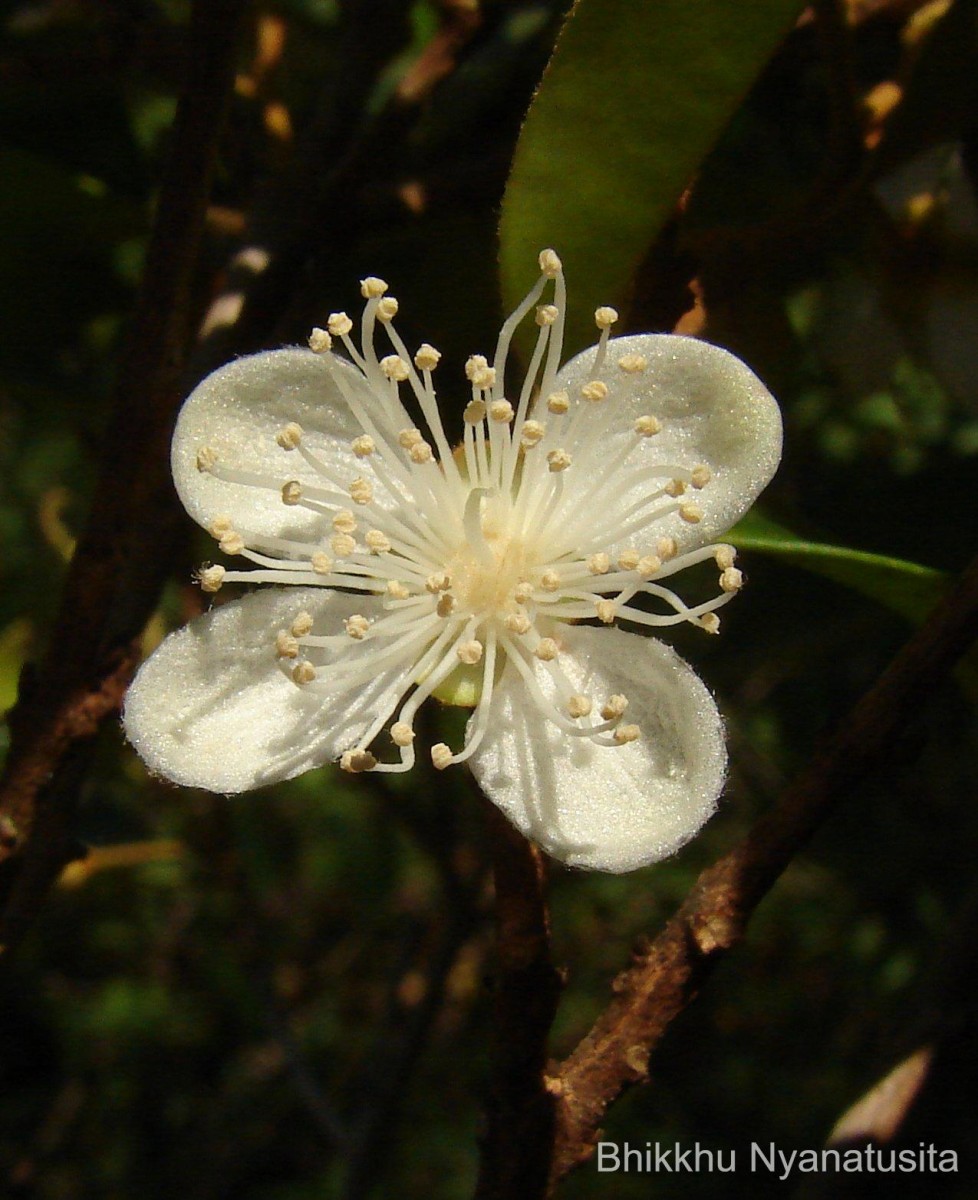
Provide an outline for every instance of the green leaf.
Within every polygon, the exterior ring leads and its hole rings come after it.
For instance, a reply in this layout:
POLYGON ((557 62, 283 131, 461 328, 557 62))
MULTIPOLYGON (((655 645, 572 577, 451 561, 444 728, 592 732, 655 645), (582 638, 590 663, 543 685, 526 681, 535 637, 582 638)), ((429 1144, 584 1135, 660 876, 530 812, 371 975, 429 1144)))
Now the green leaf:
POLYGON ((569 311, 568 345, 575 350, 595 337, 589 309, 599 303, 620 302, 633 273, 743 97, 804 6, 796 0, 658 0, 654 5, 625 0, 576 0, 521 133, 503 202, 500 231, 502 288, 505 301, 512 309, 534 280, 538 250, 552 245, 562 257, 575 293, 587 300, 569 311))
POLYGON ((888 556, 805 540, 753 510, 731 532, 729 540, 739 548, 772 554, 805 569, 831 579, 883 604, 898 614, 915 623, 921 622, 943 593, 948 583, 948 576, 940 570, 888 556))

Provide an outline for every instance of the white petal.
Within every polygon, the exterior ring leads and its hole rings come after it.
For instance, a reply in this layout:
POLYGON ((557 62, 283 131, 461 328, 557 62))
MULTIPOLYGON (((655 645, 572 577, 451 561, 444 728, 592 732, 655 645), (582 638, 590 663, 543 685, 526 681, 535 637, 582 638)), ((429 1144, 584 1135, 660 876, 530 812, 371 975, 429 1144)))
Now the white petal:
MULTIPOLYGON (((595 347, 567 362, 558 375, 556 387, 567 390, 573 406, 565 420, 569 420, 577 405, 590 405, 594 414, 580 426, 580 437, 566 447, 575 459, 567 479, 568 502, 573 503, 572 486, 584 487, 627 436, 631 437, 634 420, 641 415, 654 415, 662 424, 661 432, 642 441, 620 472, 661 463, 709 467, 713 480, 700 491, 691 490, 686 497, 702 509, 703 519, 693 526, 675 514, 655 522, 647 531, 650 536, 673 535, 684 550, 705 544, 731 527, 744 514, 772 477, 781 458, 782 428, 779 407, 761 381, 734 355, 708 343, 684 336, 647 334, 611 339, 601 378, 609 385, 609 396, 600 406, 581 399, 581 388, 594 378, 595 347), (616 365, 625 355, 638 355, 648 361, 645 370, 630 375, 616 365), (605 406, 611 406, 609 432, 598 441, 590 434, 595 422, 605 418, 605 406)), ((663 480, 650 480, 616 492, 613 473, 599 502, 619 506, 622 511, 663 480)), ((642 532, 624 540, 634 544, 642 532)))
POLYGON ((380 608, 376 598, 342 595, 326 589, 266 588, 212 610, 167 637, 139 671, 127 695, 124 714, 125 732, 151 771, 177 783, 225 793, 239 792, 287 779, 333 759, 356 743, 382 705, 392 703, 391 671, 350 692, 337 687, 325 692, 297 686, 283 671, 275 656, 275 631, 287 627, 302 609, 316 617, 316 632, 342 630, 341 620, 356 611, 369 615, 380 608))
MULTIPOLYGON (((295 451, 285 451, 276 443, 276 434, 288 423, 297 422, 305 432, 304 442, 326 465, 339 482, 347 484, 362 474, 371 474, 350 450, 350 442, 363 432, 332 376, 323 355, 296 348, 261 353, 235 360, 203 379, 181 408, 172 444, 171 465, 177 492, 190 515, 206 528, 217 515, 229 515, 235 528, 252 533, 308 539, 322 535, 328 527, 327 518, 300 507, 283 505, 280 485, 292 480, 323 487, 330 487, 295 451), (265 475, 276 485, 268 490, 222 481, 197 469, 197 454, 204 446, 213 449, 224 466, 265 475)), ((378 407, 362 374, 348 362, 332 355, 332 369, 368 408, 378 407)), ((379 487, 374 491, 378 503, 385 507, 386 492, 379 487)))
MULTIPOLYGON (((493 697, 490 725, 484 743, 472 758, 472 768, 483 790, 524 834, 567 865, 619 873, 635 869, 669 856, 693 836, 713 813, 724 779, 726 756, 721 720, 709 691, 688 665, 665 644, 618 630, 572 627, 567 629, 560 661, 573 687, 594 699, 596 711, 609 695, 624 693, 630 700, 624 721, 641 727, 640 741, 606 748, 561 732, 531 701, 513 665, 509 663, 493 697)), ((553 687, 542 663, 535 672, 549 695, 553 687)))

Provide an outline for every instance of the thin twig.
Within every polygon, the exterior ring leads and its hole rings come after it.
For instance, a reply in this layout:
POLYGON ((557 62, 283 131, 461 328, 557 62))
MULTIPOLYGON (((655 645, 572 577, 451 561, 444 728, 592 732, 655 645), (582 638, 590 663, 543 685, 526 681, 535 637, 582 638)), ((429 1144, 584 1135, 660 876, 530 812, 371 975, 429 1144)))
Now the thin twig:
POLYGON ((819 751, 808 768, 788 790, 779 807, 759 820, 741 844, 702 874, 684 903, 660 934, 614 982, 614 997, 586 1036, 559 1068, 556 1140, 551 1176, 552 1185, 591 1155, 608 1108, 628 1086, 646 1080, 649 1056, 674 1018, 690 1002, 714 965, 742 938, 754 908, 834 806, 879 760, 913 712, 918 711, 929 690, 945 675, 975 638, 978 627, 978 559, 974 560, 952 592, 939 605, 819 751))

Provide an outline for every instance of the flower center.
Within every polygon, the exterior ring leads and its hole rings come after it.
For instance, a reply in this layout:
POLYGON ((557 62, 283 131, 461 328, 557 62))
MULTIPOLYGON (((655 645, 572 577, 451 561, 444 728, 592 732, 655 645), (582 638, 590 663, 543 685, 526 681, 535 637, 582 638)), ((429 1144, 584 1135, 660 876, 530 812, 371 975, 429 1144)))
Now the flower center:
POLYGON ((471 518, 467 524, 467 537, 449 564, 448 571, 461 611, 476 617, 482 622, 502 618, 516 609, 514 592, 519 583, 526 579, 529 566, 527 549, 522 539, 512 533, 507 504, 499 494, 484 494, 486 489, 472 489, 467 507, 471 511, 478 504, 478 523, 473 526, 471 518))

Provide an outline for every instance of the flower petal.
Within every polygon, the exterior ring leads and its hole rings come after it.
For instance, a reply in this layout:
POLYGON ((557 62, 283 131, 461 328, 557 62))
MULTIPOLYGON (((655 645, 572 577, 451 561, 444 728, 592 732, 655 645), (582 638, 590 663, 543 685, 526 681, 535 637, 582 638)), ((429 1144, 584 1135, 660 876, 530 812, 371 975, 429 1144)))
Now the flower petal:
MULTIPOLYGON (((675 513, 655 521, 648 534, 674 536, 684 551, 708 543, 736 523, 773 476, 781 457, 782 429, 779 406, 756 375, 733 354, 708 343, 680 335, 647 334, 611 339, 602 371, 595 376, 596 346, 578 355, 559 371, 555 386, 568 392, 572 406, 567 421, 581 404, 593 408, 593 415, 577 425, 578 435, 568 447, 583 487, 633 432, 634 421, 643 414, 657 417, 662 431, 640 442, 619 472, 608 474, 608 485, 596 500, 608 513, 623 512, 664 481, 650 477, 613 492, 617 481, 643 467, 664 463, 708 467, 713 479, 701 490, 687 495, 702 511, 702 519, 693 526, 675 513), (592 405, 581 397, 581 388, 597 377, 607 383, 610 395, 601 405, 592 405), (641 370, 624 371, 618 364, 623 360, 634 368, 639 358, 648 364, 641 370), (607 431, 595 438, 599 423, 607 431), (604 426, 606 415, 611 415, 612 424, 604 426)), ((644 535, 642 529, 620 543, 614 538, 610 553, 644 535)), ((574 500, 568 477, 568 503, 574 500)))
MULTIPOLYGON (((141 668, 127 694, 124 715, 125 732, 152 772, 183 785, 232 794, 287 779, 336 758, 355 743, 384 705, 392 705, 401 691, 393 686, 394 672, 385 672, 357 689, 295 685, 275 657, 275 631, 288 627, 299 611, 308 611, 325 629, 338 624, 355 611, 368 614, 381 603, 374 598, 303 588, 266 588, 214 609, 167 637, 141 668)), ((319 675, 328 686, 328 674, 319 675)))
MULTIPOLYGON (((335 378, 368 409, 375 405, 368 384, 358 369, 332 354, 328 364, 324 356, 299 348, 266 352, 238 359, 212 373, 197 386, 181 409, 172 444, 171 465, 177 492, 190 515, 206 529, 217 515, 228 515, 237 529, 267 536, 317 538, 328 529, 328 519, 316 512, 282 503, 280 487, 290 480, 326 488, 330 486, 296 451, 286 451, 276 443, 276 434, 291 421, 302 426, 304 442, 344 487, 363 472, 363 465, 350 450, 350 442, 363 432, 335 378), (204 447, 212 448, 223 466, 264 475, 271 485, 268 489, 222 480, 197 469, 197 454, 204 447)), ((380 488, 375 500, 384 508, 393 503, 380 488)))
MULTIPOLYGON (((712 814, 724 780, 726 759, 722 723, 709 691, 692 669, 665 644, 615 629, 568 628, 560 661, 572 686, 599 704, 618 692, 630 698, 625 720, 641 727, 640 740, 611 748, 563 733, 532 703, 516 670, 509 664, 493 696, 488 733, 471 766, 482 788, 520 830, 556 858, 572 866, 618 873, 635 869, 669 856, 693 836, 712 814)), ((554 687, 543 664, 536 664, 536 675, 548 696, 554 687)))

